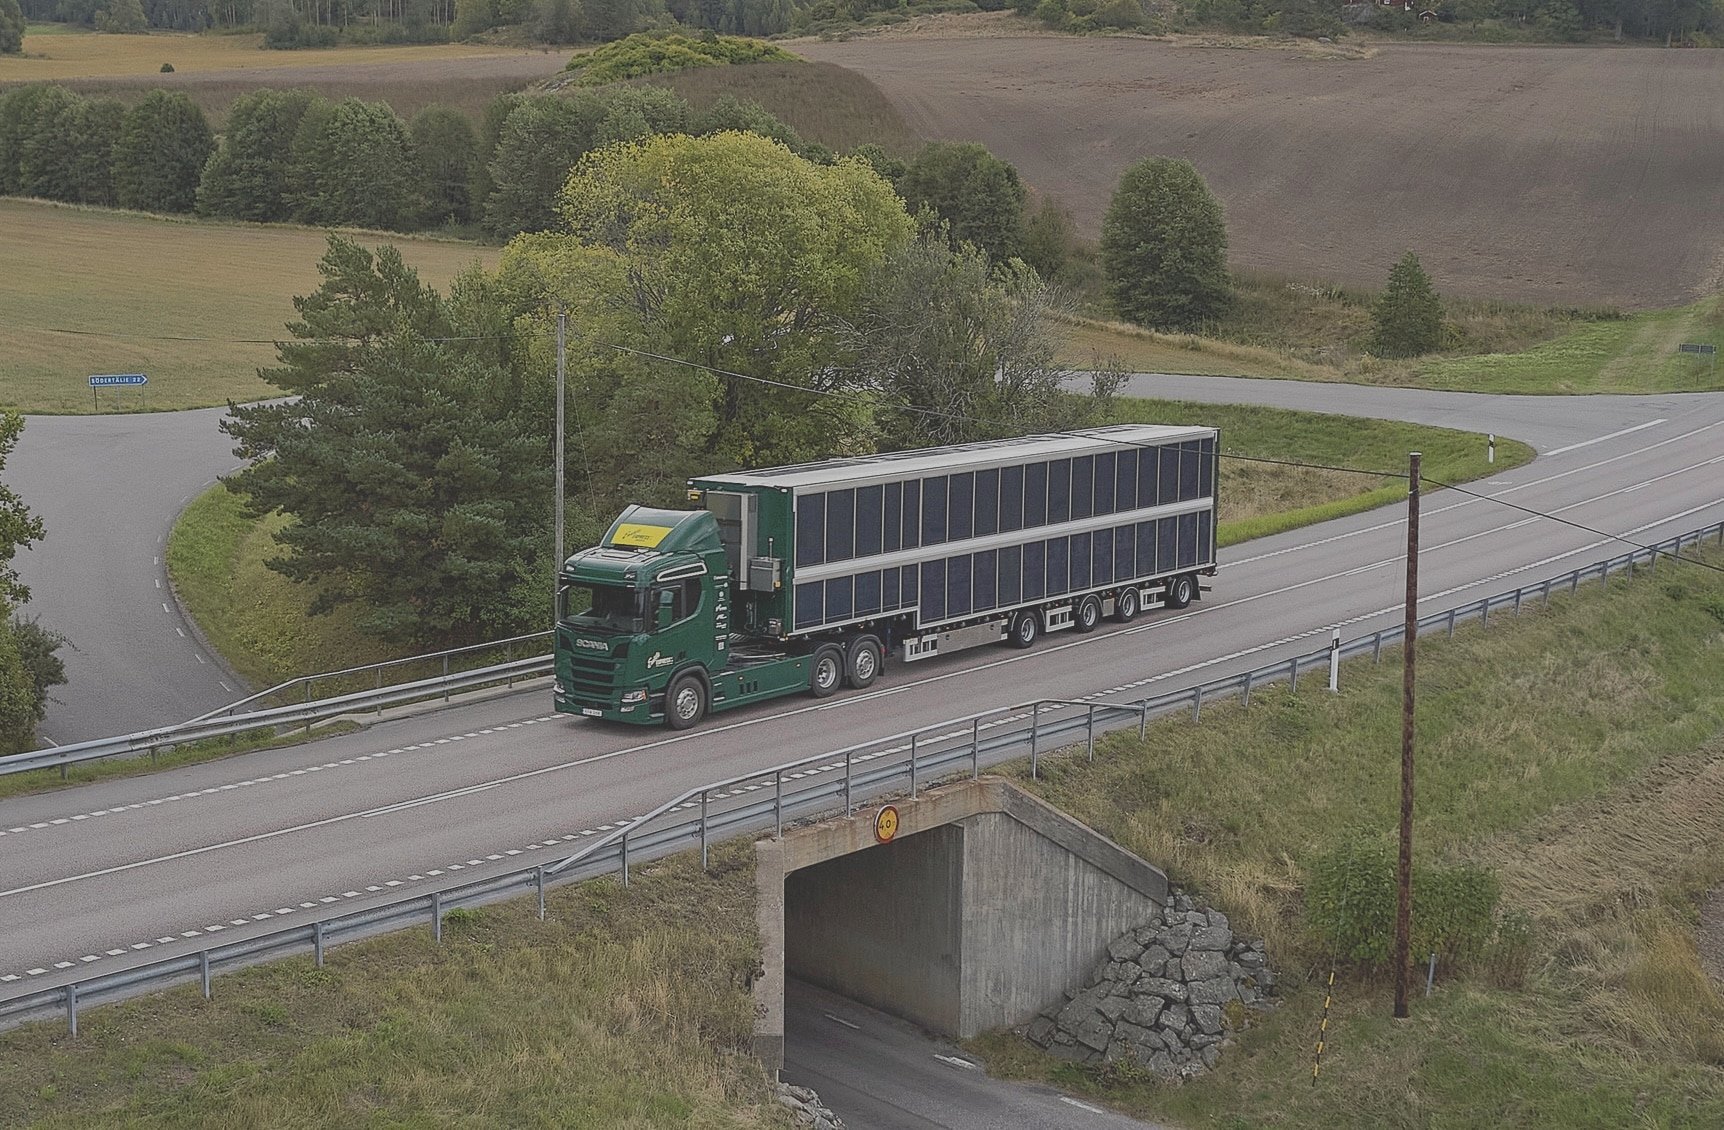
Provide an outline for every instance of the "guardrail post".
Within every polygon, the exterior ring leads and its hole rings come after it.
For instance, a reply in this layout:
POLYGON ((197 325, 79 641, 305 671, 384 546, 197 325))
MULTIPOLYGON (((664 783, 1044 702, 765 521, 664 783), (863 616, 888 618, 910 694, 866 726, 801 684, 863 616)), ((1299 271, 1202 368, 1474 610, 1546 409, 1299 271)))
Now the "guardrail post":
POLYGON ((909 767, 911 800, 917 797, 917 750, 919 734, 913 733, 911 737, 909 767))
POLYGON ((1552 586, 1552 582, 1549 577, 1543 582, 1542 591, 1542 603, 1544 607, 1548 608, 1550 601, 1552 586))
POLYGON ((847 749, 845 755, 845 773, 844 784, 845 814, 848 818, 853 813, 852 798, 852 752, 847 749))
POLYGON ((1577 592, 1580 573, 1581 572, 1577 569, 1570 574, 1570 587, 1571 595, 1577 592))
POLYGON ((1086 745, 1088 761, 1093 762, 1094 758, 1094 735, 1095 707, 1092 703, 1087 709, 1086 730, 1086 745))
POLYGON ((321 919, 314 923, 313 931, 314 951, 314 962, 316 968, 322 968, 324 964, 324 955, 325 951, 324 940, 324 923, 321 919))
POLYGON ((782 839, 783 810, 782 806, 783 798, 783 785, 782 770, 775 770, 774 775, 775 798, 774 807, 775 822, 774 827, 774 839, 782 839))
POLYGON ((1488 626, 1489 598, 1487 597, 1479 601, 1480 611, 1481 628, 1488 626))
POLYGON ((200 979, 203 998, 207 1000, 211 999, 212 991, 209 952, 205 950, 200 952, 200 979))
POLYGON ((1513 608, 1514 614, 1518 617, 1521 611, 1523 589, 1517 588, 1514 595, 1514 603, 1513 608))
POLYGON ((1447 636, 1452 639, 1455 632, 1456 624, 1456 609, 1452 608, 1448 610, 1447 619, 1447 636))
POLYGON ((65 1001, 69 1033, 71 1037, 76 1038, 78 1034, 77 1017, 77 986, 76 982, 66 985, 65 994, 65 1001))
POLYGON ((1247 708, 1250 706, 1250 699, 1254 678, 1254 671, 1248 671, 1245 676, 1243 691, 1242 705, 1247 708))
POLYGON ((1289 676, 1290 690, 1295 691, 1297 687, 1298 665, 1298 658, 1295 657, 1289 661, 1289 676))
POLYGON ((621 850, 621 858, 623 882, 626 889, 629 885, 630 880, 628 858, 628 831, 625 830, 620 840, 621 850))
POLYGON ((450 691, 447 683, 450 672, 450 664, 449 657, 446 653, 443 658, 443 676, 445 684, 444 689, 443 701, 447 703, 450 697, 450 691))
POLYGON ((708 794, 704 789, 701 794, 700 815, 700 835, 701 857, 703 871, 707 870, 709 862, 707 817, 708 807, 708 794))
MULTIPOLYGON (((512 663, 512 642, 505 642, 505 663, 512 663)), ((507 686, 512 689, 513 681, 513 672, 511 670, 507 678, 507 686)))
POLYGON ((1149 715, 1149 710, 1146 702, 1140 704, 1139 710, 1140 716, 1139 739, 1141 741, 1145 740, 1147 735, 1147 723, 1149 715))
MULTIPOLYGON (((69 779, 69 763, 63 761, 60 765, 60 775, 63 782, 69 779)), ((151 754, 152 756, 152 761, 154 761, 154 750, 152 746, 151 754)))
POLYGON ((1199 721, 1203 695, 1203 686, 1200 684, 1194 687, 1193 696, 1193 712, 1192 719, 1194 723, 1199 721))
POLYGON ((1373 661, 1374 665, 1380 665, 1383 636, 1383 632, 1380 630, 1373 635, 1373 661))
POLYGON ((442 926, 441 921, 442 912, 441 907, 441 892, 433 891, 431 895, 431 909, 433 920, 433 937, 436 942, 441 943, 442 926))
POLYGON ((972 779, 979 778, 979 717, 974 717, 972 721, 971 747, 972 755, 972 779))
POLYGON ((1031 749, 1031 758, 1032 780, 1037 779, 1039 762, 1038 746, 1039 714, 1040 703, 1038 702, 1032 705, 1032 720, 1030 741, 1031 749))
MULTIPOLYGON (((304 704, 308 709, 312 699, 312 684, 314 680, 308 678, 305 682, 305 697, 304 704)), ((312 723, 309 716, 305 723, 305 732, 309 733, 311 729, 312 723)))
MULTIPOLYGON (((376 691, 380 693, 383 683, 383 671, 381 667, 377 670, 376 685, 376 691)), ((380 701, 377 707, 376 714, 380 717, 383 711, 383 706, 380 701)))
POLYGON ((545 880, 545 871, 543 865, 535 867, 535 876, 537 892, 537 912, 538 918, 542 923, 545 919, 546 911, 545 880))

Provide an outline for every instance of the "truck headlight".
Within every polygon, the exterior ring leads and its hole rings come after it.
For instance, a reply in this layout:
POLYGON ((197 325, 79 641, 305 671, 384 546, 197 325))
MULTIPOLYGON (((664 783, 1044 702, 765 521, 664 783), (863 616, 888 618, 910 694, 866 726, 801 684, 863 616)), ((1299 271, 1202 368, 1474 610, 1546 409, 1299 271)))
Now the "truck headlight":
POLYGON ((647 693, 643 690, 632 690, 625 693, 620 701, 624 704, 635 704, 644 703, 647 698, 647 693))

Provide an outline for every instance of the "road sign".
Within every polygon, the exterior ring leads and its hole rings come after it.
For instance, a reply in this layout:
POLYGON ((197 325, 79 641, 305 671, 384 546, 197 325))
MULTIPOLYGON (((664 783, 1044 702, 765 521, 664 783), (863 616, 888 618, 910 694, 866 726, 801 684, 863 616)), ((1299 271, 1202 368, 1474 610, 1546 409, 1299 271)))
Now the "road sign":
POLYGON ((874 832, 876 840, 882 844, 890 842, 895 836, 899 826, 899 814, 895 806, 888 805, 879 810, 874 822, 874 832))
POLYGON ((94 388, 114 386, 134 386, 148 384, 148 378, 144 373, 129 374, 92 375, 89 379, 90 386, 94 388))
POLYGON ((1679 346, 1679 352, 1707 355, 1715 355, 1717 350, 1716 345, 1705 343, 1684 343, 1679 346))

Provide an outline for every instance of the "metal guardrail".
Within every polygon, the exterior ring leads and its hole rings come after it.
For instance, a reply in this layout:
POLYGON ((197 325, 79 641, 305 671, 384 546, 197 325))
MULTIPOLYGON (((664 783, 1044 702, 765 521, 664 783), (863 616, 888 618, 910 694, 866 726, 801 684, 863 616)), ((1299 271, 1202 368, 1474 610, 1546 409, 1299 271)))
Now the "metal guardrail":
POLYGON ((465 670, 451 670, 451 660, 458 656, 549 637, 548 631, 507 640, 304 677, 259 693, 179 725, 0 757, 0 775, 59 767, 63 776, 72 764, 118 756, 156 753, 164 748, 266 728, 306 727, 346 715, 381 712, 384 708, 435 699, 449 700, 451 695, 551 674, 554 660, 546 654, 465 670), (314 683, 374 673, 377 683, 375 688, 315 699, 311 696, 314 683), (440 675, 384 686, 384 671, 412 664, 434 663, 440 659, 444 669, 440 675), (281 706, 245 709, 281 692, 302 687, 305 701, 281 706))
MULTIPOLYGON (((439 940, 445 912, 536 891, 540 918, 544 918, 546 887, 620 871, 626 885, 631 865, 699 846, 704 866, 711 843, 768 829, 780 835, 786 823, 822 816, 907 789, 912 796, 933 782, 1027 756, 1036 775, 1042 753, 1082 743, 1093 760, 1096 737, 1137 723, 1141 735, 1151 718, 1189 709, 1197 720, 1205 703, 1238 693, 1247 706, 1254 689, 1284 681, 1296 688, 1300 674, 1314 669, 1327 671, 1335 648, 1328 647, 1249 671, 1129 703, 1047 700, 985 711, 717 781, 682 794, 594 839, 567 858, 428 892, 171 958, 0 999, 0 1025, 62 1009, 75 1036, 79 1006, 145 987, 161 988, 198 978, 208 998, 214 971, 309 949, 320 967, 329 944, 428 921, 439 940)), ((1724 521, 1655 545, 1418 619, 1419 634, 1454 629, 1474 619, 1487 624, 1493 612, 1518 612, 1526 602, 1577 591, 1582 581, 1628 575, 1712 538, 1724 547, 1724 521)), ((1340 658, 1381 657, 1384 647, 1404 637, 1400 625, 1347 641, 1338 647, 1340 658)))

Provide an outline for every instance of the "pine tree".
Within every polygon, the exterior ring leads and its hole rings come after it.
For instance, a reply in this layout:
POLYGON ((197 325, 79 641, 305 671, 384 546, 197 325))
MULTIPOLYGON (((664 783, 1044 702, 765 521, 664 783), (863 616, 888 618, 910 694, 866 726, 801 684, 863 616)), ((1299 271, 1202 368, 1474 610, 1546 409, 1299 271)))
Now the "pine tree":
POLYGON ((1222 208, 1190 161, 1159 157, 1143 159, 1128 168, 1122 176, 1103 221, 1101 252, 1109 296, 1116 310, 1128 320, 1157 329, 1197 329, 1204 320, 1219 316, 1233 301, 1226 261, 1227 236, 1222 208))
POLYGON ((1374 329, 1369 348, 1371 353, 1386 358, 1414 357, 1433 351, 1440 344, 1442 325, 1442 308, 1440 300, 1415 254, 1409 250, 1391 269, 1387 286, 1374 305, 1372 310, 1374 329))

